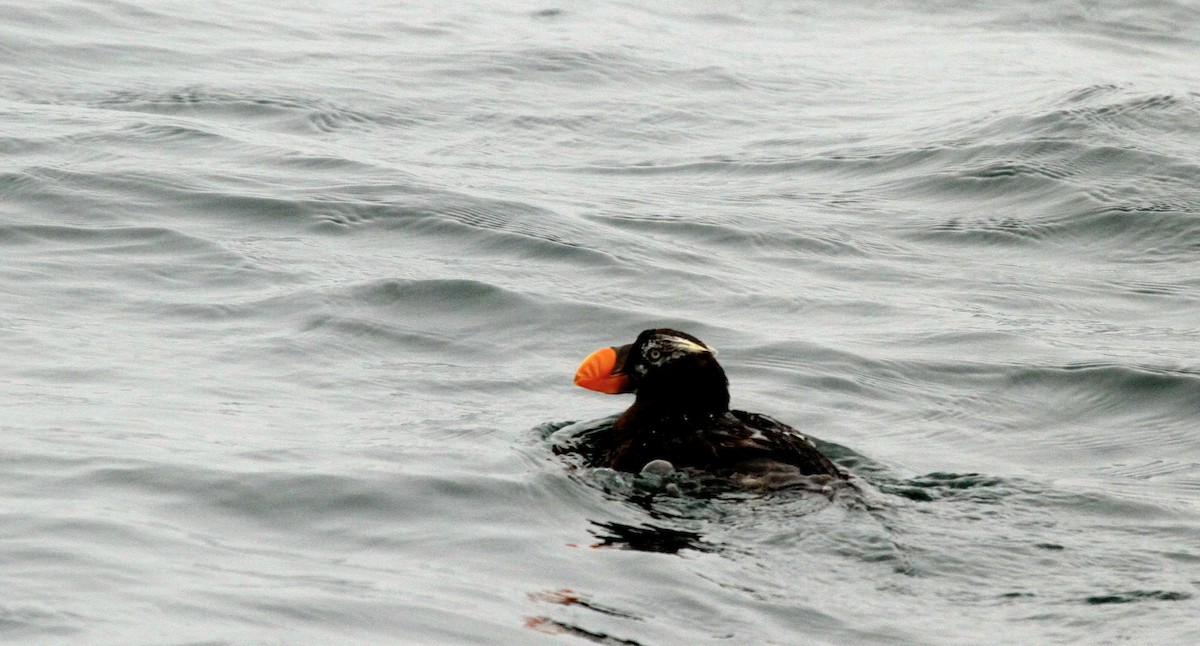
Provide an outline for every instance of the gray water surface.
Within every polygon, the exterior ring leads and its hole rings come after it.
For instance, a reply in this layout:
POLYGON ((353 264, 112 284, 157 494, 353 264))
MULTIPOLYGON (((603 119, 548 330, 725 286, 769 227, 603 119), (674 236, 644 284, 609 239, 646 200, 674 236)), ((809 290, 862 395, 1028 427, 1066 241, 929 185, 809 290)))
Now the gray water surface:
POLYGON ((329 644, 1192 644, 1200 641, 1200 8, 1191 3, 971 3, 659 2, 260 3, 49 0, 0 6, 0 642, 39 644, 329 644), (571 386, 575 365, 594 348, 630 342, 643 327, 684 328, 720 350, 736 407, 772 415, 812 435, 857 478, 863 494, 830 498, 797 491, 673 497, 619 473, 589 471, 552 452, 548 435, 573 423, 596 424, 630 403, 571 386))

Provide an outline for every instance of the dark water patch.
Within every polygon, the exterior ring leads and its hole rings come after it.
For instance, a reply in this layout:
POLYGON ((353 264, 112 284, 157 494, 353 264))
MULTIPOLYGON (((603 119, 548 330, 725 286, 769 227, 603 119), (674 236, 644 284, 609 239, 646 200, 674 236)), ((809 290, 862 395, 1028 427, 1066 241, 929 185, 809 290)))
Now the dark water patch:
POLYGON ((1098 474, 1114 476, 1139 480, 1156 480, 1192 474, 1198 476, 1193 483, 1194 487, 1200 486, 1200 462, 1184 462, 1162 459, 1156 459, 1148 462, 1112 464, 1097 470, 1098 474))
POLYGON ((1147 3, 1118 2, 1098 7, 1083 7, 1067 2, 1052 2, 1022 7, 1015 11, 989 14, 978 23, 983 28, 1037 32, 1049 32, 1060 37, 1099 37, 1098 41, 1081 40, 1081 44, 1094 47, 1106 54, 1127 50, 1145 60, 1151 60, 1159 52, 1152 46, 1159 45, 1185 47, 1200 41, 1200 36, 1193 27, 1200 19, 1200 13, 1191 4, 1167 0, 1157 0, 1147 3))
POLYGON ((288 197, 259 194, 226 195, 197 192, 193 199, 203 200, 194 208, 228 215, 237 214, 249 220, 260 219, 265 215, 281 221, 313 222, 318 232, 367 235, 367 230, 383 230, 416 235, 429 241, 439 240, 461 247, 465 244, 479 253, 498 254, 577 265, 612 266, 612 254, 595 248, 596 229, 583 222, 528 204, 467 195, 414 186, 373 184, 341 187, 288 197))
POLYGON ((1051 100, 1051 109, 1030 115, 1006 116, 983 128, 989 139, 1011 142, 1005 145, 1037 144, 1043 149, 1036 159, 1039 165, 1050 164, 1065 175, 1063 179, 1087 190, 1089 194, 1109 202, 1158 194, 1162 196, 1185 195, 1195 205, 1197 192, 1193 181, 1199 161, 1194 153, 1200 128, 1200 93, 1158 95, 1138 93, 1133 89, 1102 86, 1085 88, 1051 100))
POLYGON ((85 628, 94 618, 67 610, 15 602, 0 602, 0 635, 8 639, 19 640, 28 639, 32 641, 54 637, 65 637, 85 632, 85 628))
POLYGON ((0 191, 10 200, 17 197, 37 192, 39 189, 40 182, 36 172, 18 171, 13 171, 9 172, 0 172, 0 191))
MULTIPOLYGON (((22 126, 20 134, 0 135, 0 152, 19 164, 27 159, 37 159, 45 155, 52 155, 60 150, 55 146, 65 140, 62 130, 71 128, 59 124, 47 125, 45 116, 36 114, 36 109, 25 105, 9 108, 0 99, 0 113, 4 113, 13 124, 22 126)), ((0 173, 0 188, 7 188, 15 185, 16 180, 24 175, 21 171, 7 171, 0 173)))
POLYGON ((1193 254, 1200 248, 1200 201, 1195 203, 1181 204, 1167 210, 1151 205, 1123 205, 1104 208, 1069 225, 1077 229, 1076 236, 1080 241, 1095 240, 1111 251, 1112 257, 1116 260, 1133 263, 1157 263, 1175 261, 1193 254))
POLYGON ((780 254, 795 263, 797 257, 811 256, 834 257, 866 257, 873 254, 860 241, 840 230, 811 230, 807 235, 777 230, 768 232, 718 221, 706 221, 703 215, 698 214, 694 217, 674 218, 661 216, 649 217, 626 214, 603 219, 613 228, 638 236, 649 234, 668 237, 672 240, 718 250, 725 254, 738 253, 753 257, 759 254, 780 254))
POLYGON ((1118 604, 1149 601, 1179 601, 1192 599, 1193 595, 1188 592, 1157 590, 1137 590, 1124 592, 1087 596, 1084 601, 1088 604, 1093 605, 1118 604))
POLYGON ((1052 102, 1066 106, 1038 117, 1007 116, 974 129, 972 136, 928 147, 922 160, 913 160, 909 151, 867 151, 825 156, 836 161, 852 160, 861 178, 880 178, 889 192, 961 212, 935 228, 934 235, 967 243, 1084 242, 1092 246, 1116 235, 1111 248, 1155 240, 1158 224, 1166 224, 1169 231, 1182 227, 1194 232, 1200 199, 1194 180, 1200 171, 1200 163, 1189 143, 1200 119, 1200 99, 1190 95, 1111 96, 1107 88, 1090 89, 1052 102), (1114 231, 1112 213, 1171 213, 1177 222, 1129 219, 1114 231), (893 169, 897 160, 907 161, 899 174, 893 169), (960 214, 966 203, 976 213, 960 214))
MULTIPOLYGON (((1140 179, 1128 181, 1096 182, 1094 188, 1088 191, 1090 196, 1112 211, 1137 214, 1158 213, 1181 216, 1184 222, 1190 223, 1194 227, 1200 213, 1200 193, 1192 186, 1188 180, 1177 177, 1159 176, 1149 177, 1143 173, 1140 179)), ((1195 172, 1200 174, 1200 165, 1196 165, 1185 173, 1195 172)))
POLYGON ((598 259, 595 251, 588 248, 592 243, 587 228, 556 213, 528 205, 502 201, 460 199, 439 205, 436 212, 439 217, 443 217, 469 227, 499 233, 513 234, 526 238, 556 244, 556 251, 581 261, 598 259))
POLYGON ((810 436, 806 436, 815 443, 819 450, 837 464, 842 467, 854 476, 871 482, 884 481, 893 475, 892 468, 880 462, 849 447, 833 442, 810 436))
POLYGON ((187 203, 187 190, 195 188, 196 180, 157 168, 117 173, 92 171, 82 168, 50 167, 26 167, 24 172, 37 180, 39 186, 27 196, 38 202, 40 207, 61 209, 57 213, 76 214, 87 218, 88 225, 93 226, 98 223, 127 224, 133 215, 143 215, 148 212, 159 213, 168 208, 175 208, 187 203))
MULTIPOLYGON (((486 475, 477 479, 414 473, 399 465, 388 473, 364 473, 351 476, 333 473, 299 473, 291 470, 249 471, 146 463, 141 465, 93 467, 70 479, 72 486, 95 491, 98 487, 122 491, 154 501, 163 510, 184 517, 205 514, 224 522, 250 521, 291 533, 314 531, 339 532, 338 528, 351 526, 369 534, 371 527, 391 527, 396 519, 409 518, 407 530, 414 537, 434 539, 427 531, 435 521, 435 507, 457 500, 468 505, 461 510, 469 515, 483 510, 477 503, 482 498, 525 496, 520 487, 486 475)), ((130 540, 136 539, 137 533, 131 528, 130 540)))
MULTIPOLYGON (((1078 479, 1072 486, 1042 487, 1024 500, 1031 510, 1050 510, 1057 514, 1066 514, 1082 523, 1085 518, 1100 523, 1110 531, 1126 520, 1135 521, 1141 526, 1167 525, 1178 518, 1177 501, 1163 495, 1164 489, 1138 486, 1131 487, 1117 479, 1106 478, 1078 479)), ((1060 540, 1067 545, 1077 547, 1074 541, 1063 535, 1060 540)), ((1131 527, 1129 531, 1138 535, 1142 530, 1131 527)))
POLYGON ((590 81, 623 79, 628 80, 636 78, 643 65, 639 60, 614 50, 610 51, 593 51, 565 48, 530 48, 526 49, 495 51, 479 51, 464 59, 461 63, 469 65, 468 70, 476 74, 497 75, 514 78, 541 79, 551 76, 579 81, 590 81))
POLYGON ((114 381, 121 375, 121 371, 107 366, 100 367, 58 366, 38 366, 19 370, 13 373, 22 377, 50 383, 64 384, 87 385, 99 382, 114 381))
POLYGON ((1006 179, 1024 176, 1042 177, 1054 180, 1063 179, 1069 176, 1063 169, 1047 168, 1039 167, 1019 162, 999 161, 983 167, 964 171, 961 176, 968 179, 990 180, 997 179, 1006 179))
POLYGON ((332 191, 339 196, 351 196, 369 199, 385 196, 398 187, 406 187, 410 190, 424 186, 419 180, 417 174, 402 168, 387 166, 371 161, 338 154, 337 150, 305 149, 290 149, 279 151, 269 159, 271 165, 285 175, 298 177, 295 187, 316 192, 332 191))
POLYGON ((1012 495, 1028 492, 1028 487, 1017 486, 1012 482, 996 477, 977 474, 931 473, 924 476, 896 481, 881 480, 876 483, 882 492, 904 497, 917 502, 960 501, 982 504, 996 504, 1012 495))
POLYGON ((975 215, 954 217, 927 228, 910 231, 913 239, 950 242, 962 245, 1043 245, 1069 246, 1076 251, 1103 253, 1113 259, 1134 262, 1158 262, 1169 261, 1194 252, 1197 246, 1196 236, 1200 235, 1200 218, 1192 212, 1200 208, 1200 200, 1194 204, 1183 201, 1172 205, 1152 204, 1108 206, 1081 203, 1063 213, 1033 217, 975 215))
POLYGON ((683 19, 700 24, 709 25, 720 25, 722 28, 744 26, 753 24, 753 21, 735 12, 717 11, 709 11, 698 8, 696 12, 680 16, 683 19))
POLYGON ((702 534, 698 532, 649 524, 634 525, 617 522, 594 522, 595 528, 592 533, 597 541, 592 547, 626 549, 644 552, 667 554, 676 554, 683 550, 706 552, 715 551, 715 547, 705 541, 702 534))
MULTIPOLYGON (((102 150, 113 151, 110 155, 115 160, 123 156, 136 155, 139 150, 149 155, 155 155, 164 150, 185 146, 192 161, 212 155, 219 155, 225 152, 235 155, 243 155, 251 151, 263 151, 265 146, 248 144, 227 128, 215 127, 196 120, 171 119, 154 122, 131 121, 117 130, 85 132, 62 138, 61 144, 65 146, 83 145, 102 150)), ((169 165, 163 168, 174 168, 169 165)))
POLYGON ((1171 304, 1179 303, 1185 307, 1187 302, 1195 300, 1196 290, 1196 280, 1191 280, 1181 283, 1173 283, 1150 279, 1136 279, 1125 281, 1112 281, 1108 283, 1116 289, 1134 296, 1155 299, 1169 300, 1171 304))
POLYGON ((643 161, 620 166, 576 166, 575 171, 603 175, 662 176, 678 175, 695 178, 714 176, 732 176, 736 177, 818 175, 857 178, 860 182, 864 177, 892 175, 910 176, 918 175, 923 166, 940 157, 941 148, 932 147, 920 149, 844 151, 799 157, 748 160, 742 157, 729 156, 684 162, 643 161))
POLYGON ((19 25, 30 28, 42 33, 73 32, 81 25, 86 25, 92 29, 109 31, 118 30, 130 23, 140 25, 160 20, 165 15, 148 8, 125 2, 103 2, 94 4, 80 5, 73 3, 47 3, 34 6, 16 6, 6 9, 6 21, 15 26, 19 25))
POLYGON ((638 176, 677 175, 685 175, 689 176, 736 172, 739 166, 736 162, 728 161, 711 162, 661 163, 649 161, 617 166, 596 165, 578 166, 573 169, 577 172, 604 175, 633 175, 638 176))
MULTIPOLYGON (((891 184, 901 194, 933 201, 960 204, 967 201, 973 204, 971 209, 987 212, 1024 211, 1029 207, 1072 198, 1081 192, 1058 178, 1039 173, 1004 172, 997 170, 1012 168, 1006 162, 998 165, 990 164, 981 169, 954 170, 899 180, 891 184)), ((1025 238, 1028 234, 1020 224, 1020 218, 1001 216, 998 220, 1008 225, 1001 229, 1025 238)))
POLYGON ((893 145, 883 145, 841 149, 820 154, 807 161, 778 162, 769 166, 774 166, 780 163, 787 165, 805 164, 807 169, 836 177, 861 180, 867 178, 893 179, 907 177, 918 177, 944 166, 948 156, 953 157, 961 154, 955 152, 958 146, 946 144, 900 147, 893 145))
POLYGON ((1194 445, 1194 417, 1200 413, 1200 382, 1189 368, 1101 363, 1038 367, 1026 366, 996 366, 991 373, 963 382, 931 376, 913 399, 916 406, 928 409, 915 429, 929 441, 947 434, 956 437, 974 433, 991 443, 990 451, 1022 461, 1031 460, 1041 463, 1051 458, 1059 467, 1043 467, 1053 472, 1154 457, 1163 458, 1194 445))
POLYGON ((615 646, 644 646, 644 643, 636 640, 622 638, 602 631, 592 630, 564 621, 538 616, 526 618, 525 626, 532 630, 551 635, 567 635, 597 644, 615 646))
POLYGON ((1100 129, 1125 137, 1144 137, 1153 132, 1175 136, 1185 136, 1189 133, 1200 133, 1200 93, 1175 94, 1138 94, 1117 86, 1093 86, 1068 94, 1064 101, 1072 105, 1029 122, 1051 133, 1075 127, 1087 130, 1100 129))
POLYGON ((844 397, 857 397, 880 401, 901 397, 908 387, 921 381, 920 376, 904 371, 901 365, 883 361, 875 361, 849 351, 792 342, 766 344, 754 349, 738 362, 736 369, 739 373, 768 377, 775 380, 784 380, 800 390, 844 397))
POLYGON ((136 575, 124 570, 114 563, 106 548, 115 546, 148 545, 165 533, 159 527, 141 526, 118 511, 103 519, 77 513, 72 507, 71 498, 63 497, 63 508, 55 513, 13 523, 25 533, 43 537, 43 546, 35 552, 23 552, 19 549, 11 555, 32 565, 36 564, 40 567, 85 567, 104 572, 103 578, 114 584, 130 584, 136 580, 136 575))
MULTIPOLYGON (((129 220, 124 216, 143 207, 144 200, 134 198, 124 190, 130 183, 117 182, 96 173, 58 167, 36 166, 26 166, 21 171, 6 176, 5 180, 16 186, 18 190, 8 194, 8 198, 13 198, 11 208, 20 212, 40 213, 48 210, 60 217, 64 214, 69 214, 83 226, 95 226, 99 224, 129 226, 129 220), (122 204, 119 209, 113 204, 122 204)), ((167 182, 152 182, 157 187, 150 192, 156 192, 159 186, 169 186, 167 182)))
POLYGON ((438 279, 434 280, 382 281, 356 288, 348 297, 360 304, 396 310, 399 320, 410 321, 422 330, 438 329, 445 333, 451 332, 465 340, 473 338, 475 343, 486 343, 487 332, 503 328, 508 331, 503 337, 508 338, 518 327, 538 328, 543 316, 543 304, 524 294, 484 282, 469 280, 438 279))
POLYGON ((245 194, 232 194, 221 191, 212 191, 198 187, 190 188, 174 185, 169 190, 192 211, 220 217, 235 217, 248 223, 289 225, 302 222, 310 216, 304 203, 293 198, 264 194, 257 195, 245 194))
POLYGON ((301 327, 301 332, 323 331, 338 339, 347 346, 361 344, 367 347, 386 348, 420 348, 423 352, 434 353, 463 350, 454 335, 415 329, 403 329, 390 322, 358 318, 351 315, 327 313, 307 315, 301 327))
MULTIPOLYGON (((1106 227, 1112 235, 1102 243, 1114 260, 1129 264, 1140 264, 1178 262, 1193 256, 1200 248, 1200 200, 1193 202, 1168 202, 1135 203, 1129 202, 1104 208, 1093 218, 1099 226, 1106 227)), ((1190 282, 1191 276, 1180 276, 1180 284, 1190 282)), ((1105 229, 1097 228, 1095 233, 1102 233, 1105 229)))
POLYGON ((876 175, 908 171, 892 180, 892 185, 909 195, 951 199, 967 196, 977 199, 1005 203, 1006 196, 1015 205, 1019 197, 1032 203, 1045 199, 1057 191, 1076 190, 1067 181, 1074 175, 1071 171, 1072 161, 1092 148, 1078 143, 1029 137, 1021 140, 1001 143, 963 142, 949 142, 922 150, 868 155, 856 160, 863 173, 876 175), (920 152, 921 166, 914 169, 912 155, 920 152))
POLYGON ((64 252, 75 253, 82 251, 105 254, 137 256, 157 255, 172 256, 181 253, 210 252, 221 251, 218 246, 206 240, 193 237, 172 229, 160 227, 118 226, 97 228, 80 226, 25 224, 21 225, 0 225, 0 244, 18 244, 22 246, 37 246, 39 253, 53 253, 45 247, 53 246, 64 252))
MULTIPOLYGON (((37 80, 42 83, 54 81, 73 89, 78 86, 78 79, 94 72, 99 68, 136 68, 147 65, 147 61, 153 61, 157 65, 188 67, 196 62, 195 54, 177 43, 170 45, 148 44, 154 40, 136 37, 131 41, 97 42, 71 38, 36 43, 21 50, 20 59, 47 72, 37 80)), ((59 104, 60 98, 54 97, 50 102, 59 104)))
MULTIPOLYGON (((522 351, 548 361, 565 353, 575 361, 574 354, 597 343, 577 321, 598 319, 611 320, 633 330, 639 325, 628 322, 628 314, 606 305, 549 298, 539 293, 468 279, 389 279, 359 283, 279 288, 300 279, 293 277, 287 281, 274 281, 264 289, 225 297, 189 294, 138 301, 138 309, 183 324, 176 333, 199 334, 217 324, 238 332, 219 346, 244 360, 264 351, 283 353, 279 356, 321 362, 320 357, 372 356, 390 362, 394 369, 405 370, 453 352, 456 361, 436 360, 429 364, 433 371, 418 370, 418 377, 428 379, 462 362, 470 366, 500 362, 509 367, 477 385, 499 391, 526 387, 522 351), (547 321, 557 321, 558 333, 546 332, 547 321)), ((561 366, 559 378, 569 383, 571 366, 561 366)), ((440 392, 440 381, 426 384, 440 392)), ((469 371, 457 375, 470 381, 469 371)))
MULTIPOLYGON (((482 362, 495 347, 480 328, 462 329, 464 314, 482 295, 452 288, 441 291, 426 286, 424 300, 419 287, 407 292, 386 280, 379 285, 338 291, 310 287, 262 296, 257 294, 221 301, 199 301, 186 296, 168 301, 152 300, 141 304, 141 308, 160 317, 208 327, 219 325, 239 332, 223 349, 245 359, 265 351, 298 358, 319 350, 327 356, 335 348, 341 353, 390 357, 398 350, 425 357, 453 351, 464 361, 471 357, 482 362), (439 301, 436 295, 451 300, 439 301)), ((483 307, 498 306, 495 301, 483 307)))
POLYGON ((286 95, 264 96, 234 93, 218 88, 199 86, 187 86, 168 93, 139 91, 128 91, 113 93, 90 100, 89 105, 99 108, 187 118, 235 122, 242 126, 251 123, 291 132, 306 132, 333 133, 344 130, 397 129, 418 125, 419 120, 396 113, 369 112, 330 101, 301 95, 286 95))
POLYGON ((1025 219, 1014 217, 1003 217, 996 219, 978 219, 966 222, 963 218, 955 218, 932 226, 927 233, 919 234, 919 238, 944 240, 971 245, 989 245, 1019 244, 1031 241, 1039 241, 1048 237, 1048 227, 1025 219))
POLYGON ((1099 406, 1097 413, 1112 412, 1117 409, 1138 410, 1150 406, 1166 406, 1182 415, 1188 412, 1200 414, 1200 371, 1185 368, 1144 366, 1102 363, 1085 363, 1041 368, 1025 368, 1011 374, 1009 380, 1014 389, 1032 386, 1047 391, 1069 394, 1080 398, 1080 403, 1094 409, 1099 406))
POLYGON ((128 149, 139 143, 157 146, 185 145, 195 150, 216 143, 228 144, 236 146, 241 143, 197 123, 137 123, 131 124, 116 132, 93 132, 81 135, 73 135, 65 140, 63 145, 84 145, 117 146, 128 149))
MULTIPOLYGON (((1007 580, 1021 592, 1000 597, 1025 608, 1041 607, 1047 599, 1071 601, 1078 598, 1077 580, 1142 581, 1171 585, 1173 567, 1151 546, 1131 550, 1122 537, 1115 536, 1110 515, 1088 507, 1085 498, 1061 487, 1005 479, 993 485, 963 486, 970 477, 936 474, 935 481, 952 483, 948 489, 936 484, 931 490, 941 493, 928 499, 903 494, 875 505, 874 511, 909 568, 902 573, 916 586, 934 585, 953 598, 956 605, 988 606, 998 598, 978 589, 978 580, 1007 580), (1087 517, 1104 525, 1090 524, 1087 517)), ((1105 504, 1121 504, 1115 499, 1105 504)))
POLYGON ((1066 103, 1085 103, 1097 97, 1103 97, 1124 91, 1124 87, 1120 85, 1112 83, 1100 83, 1098 84, 1088 85, 1065 93, 1060 100, 1066 103))
MULTIPOLYGON (((791 170, 847 177, 847 181, 927 203, 938 204, 959 213, 934 231, 951 234, 979 233, 985 241, 1038 241, 1055 235, 1076 216, 1109 208, 1142 209, 1146 206, 1169 205, 1170 210, 1190 214, 1200 203, 1200 197, 1189 178, 1196 177, 1196 162, 1173 154, 1035 135, 998 143, 971 143, 949 142, 916 150, 870 149, 829 153, 815 159, 782 162, 791 170), (966 202, 980 216, 960 215, 966 202), (964 225, 978 218, 983 225, 964 225), (1113 189, 1096 189, 1110 183, 1113 189)), ((708 163, 677 168, 684 173, 733 169, 739 163, 708 163)), ((752 164, 756 169, 769 170, 779 162, 752 164)), ((1000 136, 1011 140, 1013 125, 1008 125, 1000 136)), ((650 168, 654 173, 670 169, 650 168)))
POLYGON ((645 54, 639 57, 629 55, 623 50, 608 48, 590 50, 556 47, 492 50, 477 50, 459 58, 443 73, 485 79, 493 83, 497 78, 528 82, 551 83, 582 87, 620 83, 677 85, 694 89, 715 89, 722 90, 748 87, 747 81, 740 76, 717 66, 687 66, 671 60, 656 59, 645 54))
POLYGON ((127 302, 131 298, 151 309, 161 309, 168 303, 177 302, 178 294, 166 299, 159 295, 147 299, 136 287, 163 288, 201 287, 208 289, 235 286, 244 289, 274 285, 290 281, 290 275, 266 267, 245 255, 223 247, 205 239, 164 227, 29 225, 0 226, 0 247, 10 245, 26 267, 36 271, 41 282, 56 285, 55 289, 102 295, 107 287, 110 295, 122 294, 127 302), (77 269, 86 266, 90 279, 107 278, 107 284, 99 285, 88 279, 68 281, 58 269, 68 265, 77 269))
MULTIPOLYGON (((564 589, 539 591, 528 594, 529 599, 536 602, 571 607, 576 607, 608 617, 635 621, 648 619, 644 615, 625 610, 595 601, 589 596, 564 587, 564 589)), ((528 617, 525 624, 527 628, 551 634, 569 634, 604 643, 637 643, 624 640, 618 640, 606 634, 583 629, 577 626, 546 617, 528 617)))

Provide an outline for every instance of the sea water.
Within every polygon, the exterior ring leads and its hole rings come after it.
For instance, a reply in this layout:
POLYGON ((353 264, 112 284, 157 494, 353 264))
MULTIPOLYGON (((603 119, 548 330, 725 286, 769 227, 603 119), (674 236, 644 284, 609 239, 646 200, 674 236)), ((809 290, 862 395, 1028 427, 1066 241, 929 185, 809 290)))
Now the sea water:
POLYGON ((1200 634, 1200 7, 1188 2, 859 3, 787 2, 152 2, 148 0, 44 0, 0 5, 0 642, 36 644, 1193 644, 1200 634), (572 387, 574 366, 595 348, 631 342, 642 328, 683 328, 721 351, 735 407, 771 415, 813 436, 856 477, 861 496, 787 491, 713 495, 656 487, 618 472, 588 470, 553 452, 548 436, 572 424, 601 424, 630 402, 572 387))

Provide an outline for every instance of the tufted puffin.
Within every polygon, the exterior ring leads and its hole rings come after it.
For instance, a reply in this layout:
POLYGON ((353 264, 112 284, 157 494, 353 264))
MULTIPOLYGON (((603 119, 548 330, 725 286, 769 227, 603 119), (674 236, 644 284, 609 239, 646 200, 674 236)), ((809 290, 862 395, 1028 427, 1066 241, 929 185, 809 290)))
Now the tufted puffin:
POLYGON ((671 329, 645 329, 633 344, 599 349, 587 357, 575 373, 575 385, 609 394, 634 393, 635 402, 617 418, 610 432, 593 439, 595 446, 591 447, 594 465, 637 473, 648 467, 661 469, 665 460, 674 468, 744 484, 775 484, 810 476, 845 480, 848 476, 816 448, 813 442, 792 428, 766 416, 729 408, 728 380, 716 357, 716 351, 692 335, 671 329))

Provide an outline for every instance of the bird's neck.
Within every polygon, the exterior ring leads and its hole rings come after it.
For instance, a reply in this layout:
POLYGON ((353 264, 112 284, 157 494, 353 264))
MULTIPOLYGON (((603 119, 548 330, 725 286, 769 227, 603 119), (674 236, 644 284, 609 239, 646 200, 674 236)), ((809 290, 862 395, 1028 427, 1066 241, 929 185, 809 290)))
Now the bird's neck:
POLYGON ((727 379, 722 368, 713 361, 700 370, 692 370, 673 375, 665 374, 663 378, 641 384, 638 389, 634 405, 647 417, 663 420, 685 421, 689 420, 698 421, 722 415, 729 410, 729 396, 727 379))

